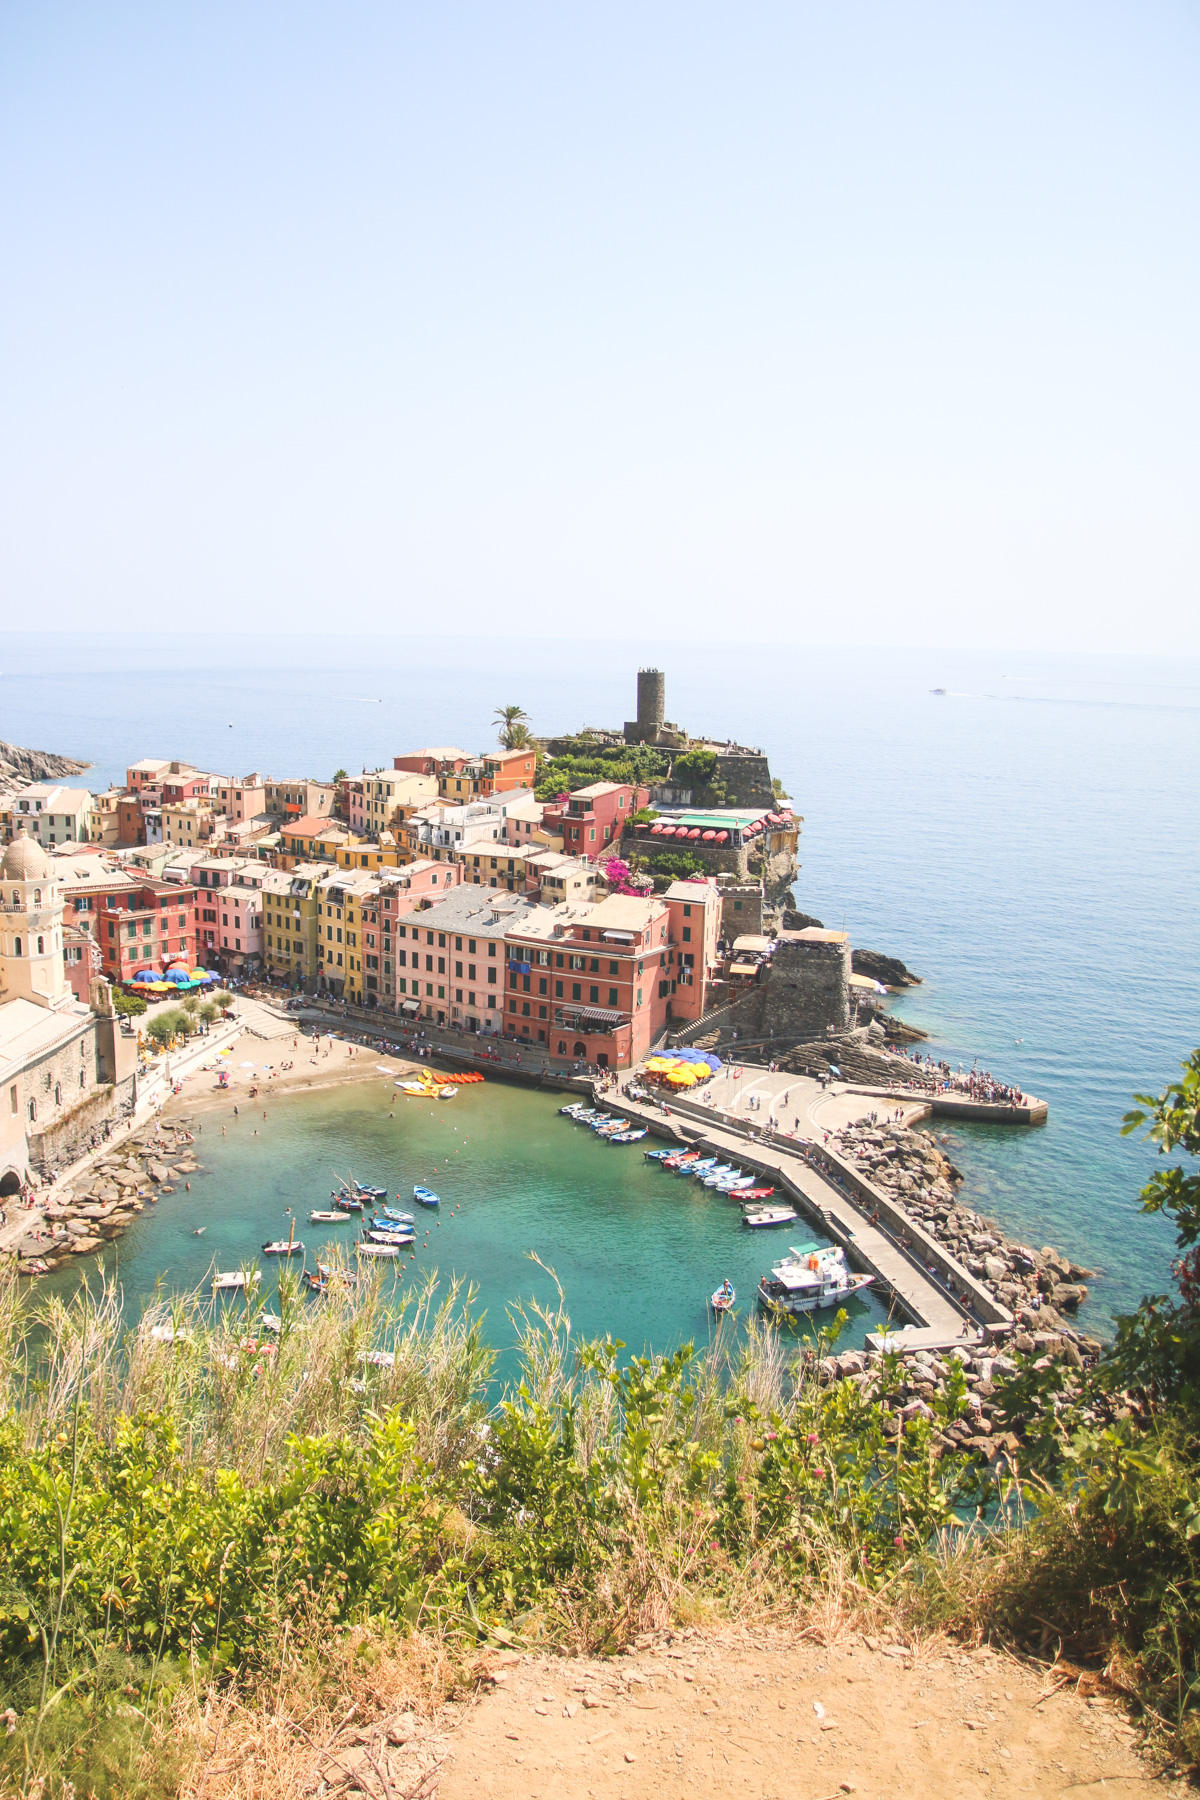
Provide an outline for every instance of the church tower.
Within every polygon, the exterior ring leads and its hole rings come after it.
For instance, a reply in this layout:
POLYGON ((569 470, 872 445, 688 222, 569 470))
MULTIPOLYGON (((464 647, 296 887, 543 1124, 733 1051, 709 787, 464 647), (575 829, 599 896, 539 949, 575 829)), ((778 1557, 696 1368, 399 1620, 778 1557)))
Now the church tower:
POLYGON ((63 902, 50 858, 36 840, 22 833, 8 847, 0 864, 0 1003, 22 998, 46 1008, 54 1008, 73 996, 65 981, 62 936, 63 902))

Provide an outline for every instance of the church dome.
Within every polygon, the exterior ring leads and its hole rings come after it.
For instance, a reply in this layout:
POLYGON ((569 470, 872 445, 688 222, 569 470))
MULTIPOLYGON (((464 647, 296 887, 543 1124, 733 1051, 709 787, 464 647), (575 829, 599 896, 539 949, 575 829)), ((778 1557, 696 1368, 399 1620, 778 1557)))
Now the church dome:
POLYGON ((39 843, 27 834, 20 834, 8 847, 0 864, 0 878, 24 881, 49 878, 53 872, 49 857, 39 843))

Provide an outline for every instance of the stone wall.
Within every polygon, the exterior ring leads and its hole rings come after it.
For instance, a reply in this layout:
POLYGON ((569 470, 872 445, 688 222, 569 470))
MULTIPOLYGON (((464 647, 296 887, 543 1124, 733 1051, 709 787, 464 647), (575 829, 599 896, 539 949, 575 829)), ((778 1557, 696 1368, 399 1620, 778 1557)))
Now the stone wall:
POLYGON ((116 1097, 114 1089, 107 1085, 92 1088, 74 1105, 49 1122, 43 1130, 32 1129, 29 1138, 29 1159, 31 1166, 43 1172, 68 1166, 103 1140, 105 1125, 114 1117, 116 1097))
POLYGON ((717 768, 712 782, 725 790, 725 805, 735 807, 773 807, 776 803, 771 784, 771 774, 767 756, 759 752, 718 753, 717 768))
POLYGON ((722 882, 719 889, 722 903, 721 936, 730 942, 743 935, 763 935, 763 891, 761 882, 722 882))

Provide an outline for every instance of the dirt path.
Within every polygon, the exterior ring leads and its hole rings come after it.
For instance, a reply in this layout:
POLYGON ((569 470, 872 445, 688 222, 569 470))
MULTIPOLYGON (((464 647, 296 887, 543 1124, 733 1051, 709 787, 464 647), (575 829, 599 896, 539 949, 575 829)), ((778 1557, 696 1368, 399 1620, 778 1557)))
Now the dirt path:
POLYGON ((725 1794, 744 1800, 834 1800, 853 1792, 869 1800, 975 1800, 975 1796, 1101 1796, 1113 1800, 1184 1791, 1160 1777, 1136 1750, 1137 1737, 1114 1702, 1087 1698, 1004 1655, 938 1643, 910 1652, 854 1636, 830 1649, 766 1634, 733 1632, 718 1637, 684 1633, 633 1655, 592 1662, 526 1658, 497 1669, 498 1687, 475 1707, 448 1744, 437 1800, 689 1800, 725 1794))

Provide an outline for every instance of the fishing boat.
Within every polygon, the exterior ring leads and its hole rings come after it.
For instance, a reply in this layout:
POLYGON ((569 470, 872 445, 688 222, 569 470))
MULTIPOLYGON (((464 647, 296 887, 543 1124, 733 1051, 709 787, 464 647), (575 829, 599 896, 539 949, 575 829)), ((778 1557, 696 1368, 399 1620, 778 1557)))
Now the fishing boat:
POLYGON ((261 1280, 261 1271, 240 1271, 224 1273, 214 1273, 212 1284, 213 1292, 229 1290, 240 1290, 258 1285, 261 1280))
POLYGON ((579 1101, 564 1106, 559 1109, 561 1115, 566 1117, 573 1118, 587 1109, 586 1102, 579 1101))
POLYGON ((734 1196, 742 1204, 751 1203, 770 1198, 775 1191, 773 1186, 744 1188, 736 1190, 734 1196))
POLYGON ((750 1228, 765 1228, 794 1222, 798 1215, 792 1207, 781 1205, 772 1206, 763 1205, 745 1208, 743 1215, 743 1223, 750 1228))
POLYGON ((412 1245, 414 1241, 414 1236, 412 1232, 404 1232, 398 1229, 393 1231, 385 1231, 372 1229, 363 1234, 366 1241, 375 1244, 390 1244, 400 1246, 412 1245))
POLYGON ((387 1188, 355 1182, 351 1185, 355 1196, 367 1202, 374 1202, 381 1201, 387 1197, 387 1188))
POLYGON ((413 1197, 421 1204, 430 1208, 437 1208, 440 1204, 440 1198, 437 1193, 422 1185, 416 1183, 413 1188, 413 1197))
POLYGON ((395 1259, 401 1255, 401 1246, 394 1243, 380 1244, 360 1242, 355 1243, 355 1251, 359 1256, 372 1258, 395 1259))
POLYGON ((873 1276, 856 1274, 848 1268, 842 1246, 793 1248, 790 1257, 774 1265, 769 1275, 763 1276, 758 1289, 759 1302, 769 1311, 795 1316, 838 1304, 871 1284, 873 1276))
POLYGON ((679 1176, 696 1177, 703 1172, 710 1172, 718 1166, 718 1160, 715 1156, 697 1161, 689 1161, 685 1164, 681 1164, 675 1171, 679 1176))
POLYGON ((655 1149, 644 1152, 644 1160, 664 1161, 674 1153, 668 1149, 655 1149))
POLYGON ((414 1214, 397 1211, 393 1209, 382 1208, 376 1219, 383 1219, 402 1224, 412 1225, 414 1221, 414 1214))
POLYGON ((711 1296, 711 1304, 713 1311, 719 1314, 731 1311, 736 1299, 736 1291, 727 1278, 722 1284, 711 1296))
POLYGON ((204 1234, 207 1228, 208 1227, 203 1226, 195 1229, 192 1234, 193 1235, 199 1236, 204 1234))
POLYGON ((348 1219, 349 1213, 347 1209, 340 1208, 333 1210, 314 1210, 310 1212, 310 1222, 328 1224, 344 1222, 348 1219))
POLYGON ((361 1213, 364 1209, 364 1204, 362 1200, 348 1195, 334 1195, 333 1197, 335 1207, 346 1213, 361 1213))
POLYGON ((647 1134, 647 1128, 642 1127, 626 1130, 612 1135, 608 1141, 614 1143, 623 1144, 641 1141, 647 1134))
POLYGON ((718 1165, 702 1174, 697 1173, 697 1177, 705 1187, 717 1187, 723 1182, 735 1178, 740 1172, 729 1165, 718 1165))
POLYGON ((413 1218, 403 1219, 396 1219, 388 1217, 377 1217, 369 1221, 364 1221, 364 1230, 381 1232, 387 1234, 400 1234, 411 1233, 415 1227, 413 1218))

